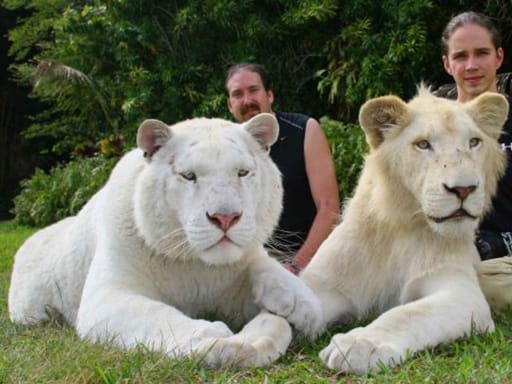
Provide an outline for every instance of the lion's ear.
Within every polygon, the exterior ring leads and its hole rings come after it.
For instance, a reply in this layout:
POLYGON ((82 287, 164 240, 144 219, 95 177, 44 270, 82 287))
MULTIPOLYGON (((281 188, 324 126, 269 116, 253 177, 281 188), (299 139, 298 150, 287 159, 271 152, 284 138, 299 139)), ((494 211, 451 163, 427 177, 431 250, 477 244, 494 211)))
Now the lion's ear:
POLYGON ((376 98, 368 101, 361 107, 359 115, 359 121, 361 126, 365 132, 368 143, 372 149, 376 149, 384 140, 384 133, 395 127, 403 127, 408 124, 410 119, 407 104, 398 97, 390 95, 376 98))
POLYGON ((139 126, 137 134, 137 145, 144 153, 144 157, 151 158, 155 152, 167 142, 171 136, 171 129, 164 123, 155 119, 147 119, 139 126))
POLYGON ((271 145, 274 144, 278 137, 279 131, 279 126, 277 120, 273 114, 267 113, 260 113, 249 120, 243 124, 244 129, 252 136, 266 149, 270 148, 271 145))
POLYGON ((509 106, 506 97, 500 94, 492 92, 486 92, 463 105, 468 113, 480 128, 487 134, 494 139, 498 139, 501 133, 504 124, 508 116, 509 106))

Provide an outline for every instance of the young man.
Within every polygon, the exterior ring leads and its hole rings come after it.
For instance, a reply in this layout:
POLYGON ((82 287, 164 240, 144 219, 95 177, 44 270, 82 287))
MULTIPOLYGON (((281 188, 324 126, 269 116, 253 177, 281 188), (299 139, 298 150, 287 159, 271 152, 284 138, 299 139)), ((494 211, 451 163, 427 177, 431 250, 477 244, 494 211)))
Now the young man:
POLYGON ((243 122, 262 112, 274 113, 279 123, 280 131, 278 141, 270 148, 270 155, 282 173, 284 192, 283 210, 279 224, 269 244, 270 254, 278 259, 292 272, 297 273, 307 265, 320 245, 336 224, 339 216, 339 195, 334 166, 328 142, 318 122, 314 119, 302 114, 274 112, 272 106, 274 95, 270 87, 268 76, 261 65, 249 63, 239 63, 228 69, 225 84, 228 95, 227 105, 235 120, 243 122))
MULTIPOLYGON (((497 72, 503 62, 504 53, 499 32, 487 16, 474 12, 464 12, 453 17, 445 27, 442 37, 442 58, 445 69, 454 79, 457 89, 457 101, 464 103, 488 91, 497 92, 497 72)), ((493 209, 481 223, 477 239, 477 248, 483 261, 477 266, 481 285, 485 295, 494 310, 506 309, 512 305, 512 116, 512 109, 510 109, 508 119, 503 128, 503 133, 499 139, 503 150, 507 152, 508 162, 506 172, 499 183, 497 193, 493 201, 493 209)), ((508 96, 509 104, 512 108, 512 98, 508 96)))

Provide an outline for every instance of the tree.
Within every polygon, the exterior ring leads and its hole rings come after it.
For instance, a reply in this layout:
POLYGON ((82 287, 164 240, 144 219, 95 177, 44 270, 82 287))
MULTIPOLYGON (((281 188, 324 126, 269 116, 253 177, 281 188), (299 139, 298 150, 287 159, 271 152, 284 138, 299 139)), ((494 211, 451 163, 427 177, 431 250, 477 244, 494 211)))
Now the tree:
POLYGON ((169 123, 200 115, 228 117, 225 104, 224 73, 229 65, 239 61, 256 61, 265 65, 273 76, 277 108, 307 112, 317 117, 324 116, 354 122, 360 105, 368 98, 393 92, 407 99, 413 94, 418 83, 423 80, 436 86, 449 80, 443 73, 440 57, 439 39, 443 26, 453 13, 473 7, 488 11, 509 23, 512 6, 503 0, 443 2, 428 0, 385 0, 378 2, 370 0, 239 0, 150 0, 146 1, 120 0, 81 2, 30 0, 4 0, 3 5, 10 8, 30 10, 30 14, 20 20, 9 35, 13 44, 9 53, 16 60, 12 68, 18 81, 37 84, 32 94, 47 104, 45 111, 37 115, 25 135, 30 137, 48 135, 58 141, 53 150, 61 154, 94 152, 100 139, 106 136, 124 134, 128 143, 134 143, 135 129, 144 118, 158 118, 169 123))

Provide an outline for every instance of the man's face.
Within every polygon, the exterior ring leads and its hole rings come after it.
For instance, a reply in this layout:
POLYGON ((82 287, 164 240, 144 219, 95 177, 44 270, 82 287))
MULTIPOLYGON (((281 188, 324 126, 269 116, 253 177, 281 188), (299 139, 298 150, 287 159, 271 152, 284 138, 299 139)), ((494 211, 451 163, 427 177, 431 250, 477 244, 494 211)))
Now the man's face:
POLYGON ((466 24, 455 30, 448 42, 448 55, 443 55, 443 62, 446 70, 454 79, 457 85, 458 95, 458 100, 464 102, 472 99, 486 91, 496 91, 496 71, 501 66, 504 54, 501 47, 496 49, 492 41, 490 32, 484 28, 474 24, 466 24))
POLYGON ((257 114, 263 112, 272 113, 273 92, 269 90, 265 90, 259 74, 248 70, 242 69, 233 75, 228 81, 226 85, 228 92, 228 97, 227 104, 229 110, 237 122, 245 122, 257 114))

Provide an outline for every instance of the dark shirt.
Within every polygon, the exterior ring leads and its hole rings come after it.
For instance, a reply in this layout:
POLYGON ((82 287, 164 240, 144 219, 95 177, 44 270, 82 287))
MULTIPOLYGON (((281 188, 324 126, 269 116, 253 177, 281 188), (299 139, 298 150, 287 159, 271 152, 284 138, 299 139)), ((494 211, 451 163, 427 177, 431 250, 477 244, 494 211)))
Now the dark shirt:
POLYGON ((499 181, 496 195, 493 200, 493 209, 484 219, 479 229, 494 232, 512 232, 512 98, 508 96, 509 106, 509 113, 508 118, 504 125, 502 134, 499 139, 502 149, 507 153, 507 166, 505 174, 499 181))
POLYGON ((305 240, 316 214, 316 207, 311 192, 305 166, 304 145, 306 124, 310 117, 301 114, 277 112, 276 117, 279 124, 279 138, 270 150, 270 156, 281 172, 284 191, 283 204, 283 209, 278 226, 272 237, 271 246, 279 250, 294 252, 298 250, 305 240))

